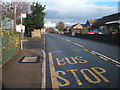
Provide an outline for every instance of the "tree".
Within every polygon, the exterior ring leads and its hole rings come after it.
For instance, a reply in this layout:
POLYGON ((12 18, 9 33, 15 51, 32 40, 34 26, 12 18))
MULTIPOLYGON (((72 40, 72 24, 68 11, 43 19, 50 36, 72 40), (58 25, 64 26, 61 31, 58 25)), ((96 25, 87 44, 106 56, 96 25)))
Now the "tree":
POLYGON ((63 22, 60 22, 56 24, 56 28, 60 31, 64 31, 64 28, 65 26, 63 22))
POLYGON ((8 17, 14 20, 14 30, 16 30, 16 24, 20 24, 20 18, 19 18, 21 14, 21 13, 25 13, 29 10, 30 4, 31 3, 23 2, 13 2, 15 1, 8 2, 4 1, 6 2, 0 2, 0 6, 1 10, 0 8, 1 18, 2 20, 6 18, 7 17, 8 17))
POLYGON ((44 20, 45 12, 44 14, 45 6, 46 5, 42 6, 41 3, 35 2, 37 3, 33 3, 31 6, 32 14, 28 15, 30 14, 28 14, 26 19, 24 23, 26 27, 26 34, 28 34, 32 31, 34 30, 32 29, 39 29, 43 28, 44 24, 44 20))
POLYGON ((27 3, 27 2, 7 2, 7 3, 3 3, 1 4, 2 8, 1 8, 1 11, 2 11, 2 19, 4 19, 5 17, 8 17, 14 19, 14 12, 16 16, 16 20, 18 25, 20 23, 20 18, 19 18, 21 14, 21 13, 26 13, 29 10, 29 7, 30 7, 30 3, 27 3), (16 13, 15 12, 16 11, 16 13), (16 6, 16 7, 15 7, 16 6), (16 9, 16 10, 15 9, 16 9))
POLYGON ((47 31, 50 33, 56 33, 56 32, 53 27, 49 27, 48 29, 47 27, 47 31))

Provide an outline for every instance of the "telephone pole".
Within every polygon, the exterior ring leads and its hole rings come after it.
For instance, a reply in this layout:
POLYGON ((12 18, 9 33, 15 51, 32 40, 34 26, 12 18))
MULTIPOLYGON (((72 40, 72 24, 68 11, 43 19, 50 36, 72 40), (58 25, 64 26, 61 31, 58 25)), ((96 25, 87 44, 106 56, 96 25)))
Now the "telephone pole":
POLYGON ((13 9, 14 9, 13 14, 14 12, 14 29, 16 32, 16 4, 14 4, 13 9))

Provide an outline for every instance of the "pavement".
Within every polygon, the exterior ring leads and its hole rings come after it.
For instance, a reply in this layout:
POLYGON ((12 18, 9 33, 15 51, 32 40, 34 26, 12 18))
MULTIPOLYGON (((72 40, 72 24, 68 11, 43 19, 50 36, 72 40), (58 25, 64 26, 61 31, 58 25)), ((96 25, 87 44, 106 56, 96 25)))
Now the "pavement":
POLYGON ((23 51, 20 51, 14 55, 11 59, 2 66, 2 78, 3 84, 2 86, 3 90, 7 90, 12 89, 16 90, 18 89, 22 90, 21 89, 27 90, 25 89, 34 90, 40 90, 42 83, 42 67, 43 57, 43 53, 41 49, 45 48, 44 47, 44 38, 40 38, 42 39, 34 39, 24 40, 23 43, 23 51), (33 57, 32 58, 32 59, 29 58, 33 57), (22 60, 25 59, 24 61, 22 60))
POLYGON ((120 48, 115 46, 103 43, 88 40, 78 39, 80 38, 68 37, 63 35, 55 34, 47 34, 43 36, 46 38, 46 57, 47 55, 46 62, 46 69, 47 67, 46 76, 46 88, 51 88, 56 89, 56 88, 60 89, 67 88, 81 88, 79 89, 88 88, 120 88, 119 79, 120 81, 120 74, 119 72, 120 68, 120 64, 118 51, 120 48))

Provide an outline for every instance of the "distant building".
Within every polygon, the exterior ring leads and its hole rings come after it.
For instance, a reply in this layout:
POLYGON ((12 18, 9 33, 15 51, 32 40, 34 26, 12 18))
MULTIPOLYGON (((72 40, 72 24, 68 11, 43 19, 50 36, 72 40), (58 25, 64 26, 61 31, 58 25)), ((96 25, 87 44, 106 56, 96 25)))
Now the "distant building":
POLYGON ((105 34, 109 34, 115 30, 117 30, 118 32, 119 28, 118 22, 120 19, 118 16, 120 16, 120 13, 115 13, 117 14, 108 15, 110 16, 105 16, 97 21, 91 26, 94 28, 95 28, 103 30, 105 34))
POLYGON ((71 28, 75 30, 80 29, 84 28, 83 27, 82 25, 78 23, 78 24, 73 25, 71 28))
POLYGON ((70 31, 68 30, 70 30, 72 26, 65 26, 65 30, 63 31, 68 32, 70 31))
POLYGON ((91 26, 99 19, 95 19, 93 20, 87 20, 86 25, 85 23, 84 28, 88 28, 86 29, 93 28, 91 26))
POLYGON ((76 33, 81 33, 81 29, 84 27, 80 24, 78 23, 72 26, 71 27, 69 31, 73 37, 75 34, 76 33))

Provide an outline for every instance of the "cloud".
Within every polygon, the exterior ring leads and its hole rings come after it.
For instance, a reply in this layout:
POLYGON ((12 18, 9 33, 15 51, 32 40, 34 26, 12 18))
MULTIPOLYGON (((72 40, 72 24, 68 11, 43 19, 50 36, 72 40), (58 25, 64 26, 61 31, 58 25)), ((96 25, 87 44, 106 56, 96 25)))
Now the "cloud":
POLYGON ((48 19, 50 18, 52 19, 56 19, 60 18, 61 14, 56 10, 48 10, 47 9, 45 18, 49 18, 48 19))
MULTIPOLYGON (((64 4, 63 2, 59 2, 58 4, 58 2, 52 3, 51 4, 47 6, 47 12, 46 19, 51 19, 55 21, 61 20, 69 22, 76 22, 85 23, 85 21, 87 21, 89 19, 94 19, 101 18, 103 16, 111 14, 116 13, 118 12, 118 8, 114 6, 103 5, 101 6, 95 5, 94 3, 82 2, 73 2, 73 0, 68 1, 70 2, 68 3, 67 1, 69 0, 65 0, 64 4)), ((75 1, 77 0, 74 0, 75 1)))
POLYGON ((66 1, 67 3, 75 1, 73 2, 118 2, 119 0, 34 0, 34 1, 47 2, 65 2, 66 1))

